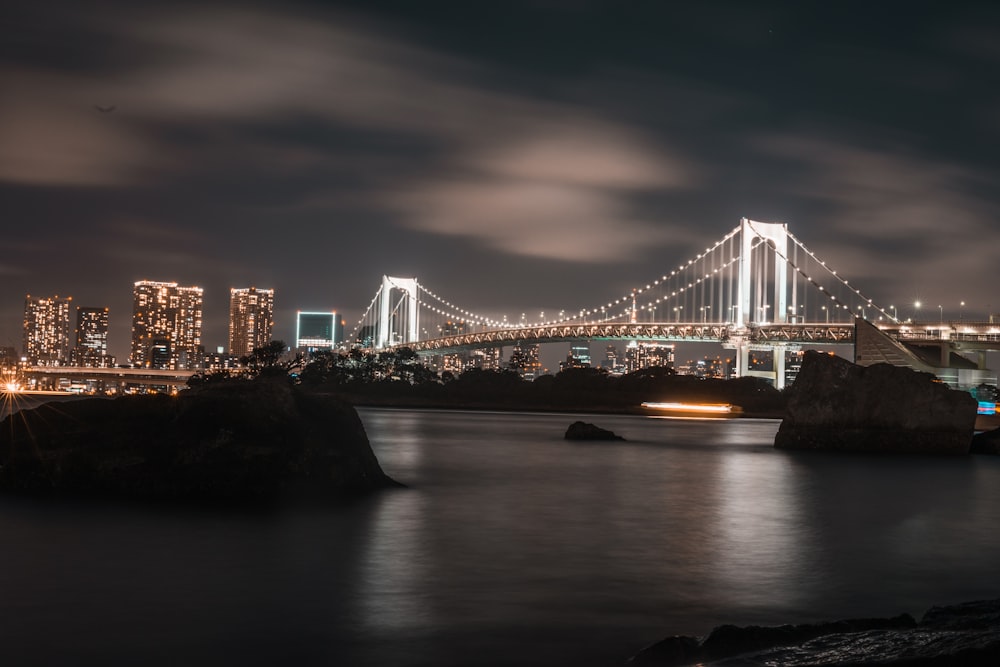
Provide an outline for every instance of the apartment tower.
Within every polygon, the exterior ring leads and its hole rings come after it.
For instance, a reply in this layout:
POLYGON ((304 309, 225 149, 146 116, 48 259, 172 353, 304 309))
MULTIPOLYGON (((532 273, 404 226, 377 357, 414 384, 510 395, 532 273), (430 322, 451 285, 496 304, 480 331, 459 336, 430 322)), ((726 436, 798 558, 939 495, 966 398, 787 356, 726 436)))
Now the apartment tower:
POLYGON ((274 289, 231 288, 229 319, 229 341, 228 350, 231 355, 238 358, 249 355, 254 349, 261 348, 271 342, 273 325, 274 289))
POLYGON ((201 343, 203 291, 202 287, 182 287, 174 282, 137 281, 134 285, 134 295, 130 362, 134 365, 147 368, 168 369, 199 369, 202 365, 203 350, 201 343))

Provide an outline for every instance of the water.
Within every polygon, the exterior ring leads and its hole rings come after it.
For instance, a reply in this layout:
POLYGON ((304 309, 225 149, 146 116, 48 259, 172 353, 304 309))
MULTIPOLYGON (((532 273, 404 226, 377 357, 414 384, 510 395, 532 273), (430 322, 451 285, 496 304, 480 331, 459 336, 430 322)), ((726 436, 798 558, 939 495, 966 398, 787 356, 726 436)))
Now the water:
POLYGON ((702 634, 721 622, 767 624, 922 611, 931 604, 1000 596, 996 566, 1000 552, 1000 458, 887 458, 774 451, 770 445, 778 422, 750 420, 700 421, 608 416, 586 418, 629 438, 625 443, 569 443, 561 435, 578 416, 364 409, 360 412, 384 470, 411 488, 381 494, 345 508, 256 514, 171 511, 0 499, 0 654, 5 665, 39 664, 256 665, 619 665, 639 648, 669 634, 702 634))

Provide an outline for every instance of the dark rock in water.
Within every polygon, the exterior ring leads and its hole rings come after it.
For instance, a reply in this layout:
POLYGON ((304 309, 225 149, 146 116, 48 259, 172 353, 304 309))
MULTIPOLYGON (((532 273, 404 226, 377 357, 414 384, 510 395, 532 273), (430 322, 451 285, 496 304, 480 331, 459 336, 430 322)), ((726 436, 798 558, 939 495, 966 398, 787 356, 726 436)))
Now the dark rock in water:
POLYGON ((775 448, 845 450, 876 452, 950 454, 965 454, 969 452, 976 416, 976 402, 968 392, 952 390, 929 374, 887 364, 862 367, 841 358, 814 351, 806 351, 800 372, 790 390, 786 415, 775 437, 775 448))
POLYGON ((914 618, 907 613, 891 618, 853 619, 822 623, 768 627, 754 626, 741 627, 730 625, 726 625, 715 628, 703 642, 700 647, 701 658, 708 660, 715 660, 749 652, 756 652, 775 647, 800 644, 821 637, 831 635, 863 632, 872 630, 903 629, 915 628, 917 624, 914 618))
POLYGON ((625 440, 622 436, 618 436, 613 432, 582 421, 576 421, 568 427, 564 437, 569 440, 585 440, 589 441, 600 440, 625 440))
POLYGON ((93 495, 154 500, 235 502, 341 498, 396 484, 382 471, 370 447, 360 419, 352 407, 340 401, 303 393, 280 379, 226 382, 185 391, 176 396, 157 395, 127 396, 112 400, 98 398, 42 406, 15 414, 0 424, 0 490, 5 491, 67 495, 93 495))
POLYGON ((944 630, 960 630, 992 628, 996 629, 1000 628, 1000 600, 984 600, 944 606, 934 606, 926 612, 921 619, 920 624, 924 628, 944 630))
POLYGON ((633 667, 660 667, 678 665, 685 665, 697 662, 701 655, 700 646, 697 638, 686 636, 673 636, 660 641, 644 649, 630 659, 627 664, 633 667))
POLYGON ((1000 427, 993 430, 975 434, 972 439, 970 452, 974 454, 984 454, 995 455, 1000 454, 1000 427))
POLYGON ((785 667, 890 665, 912 667, 956 665, 1000 665, 1000 599, 931 608, 918 623, 908 614, 882 619, 860 619, 792 626, 764 627, 719 626, 700 644, 691 647, 691 637, 672 637, 651 646, 630 659, 627 664, 654 667, 675 667, 692 664, 719 667, 778 665, 785 667))

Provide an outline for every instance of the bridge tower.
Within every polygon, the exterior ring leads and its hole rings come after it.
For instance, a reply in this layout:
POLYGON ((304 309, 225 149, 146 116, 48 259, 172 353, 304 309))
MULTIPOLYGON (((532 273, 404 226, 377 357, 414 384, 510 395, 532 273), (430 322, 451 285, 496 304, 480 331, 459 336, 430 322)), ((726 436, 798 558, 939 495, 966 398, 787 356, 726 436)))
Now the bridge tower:
MULTIPOLYGON (((788 318, 788 269, 786 259, 788 255, 788 231, 786 223, 766 223, 741 218, 741 253, 739 257, 739 275, 734 322, 738 329, 745 330, 762 322, 785 323, 788 318), (773 263, 773 272, 768 276, 769 265, 773 263), (764 250, 756 250, 763 245, 764 250)), ((754 349, 771 350, 773 357, 773 371, 750 371, 749 366, 750 345, 749 338, 736 334, 730 343, 736 351, 738 377, 759 376, 772 379, 776 388, 783 389, 785 382, 785 352, 789 346, 781 345, 754 346, 754 349)))
POLYGON ((395 344, 416 342, 418 338, 419 311, 418 284, 416 278, 403 278, 384 276, 379 297, 379 316, 375 346, 379 349, 395 344), (401 314, 407 324, 402 334, 403 340, 394 340, 392 322, 397 320, 401 314), (394 291, 404 293, 394 302, 395 296, 394 291))
POLYGON ((735 322, 745 327, 753 323, 768 320, 768 310, 773 314, 770 321, 777 323, 786 323, 787 305, 787 265, 785 259, 788 255, 788 240, 787 223, 764 223, 741 218, 741 251, 739 263, 738 301, 735 322), (764 272, 769 259, 773 261, 773 301, 768 302, 764 272), (754 253, 754 242, 758 239, 765 243, 771 251, 766 253, 754 253))

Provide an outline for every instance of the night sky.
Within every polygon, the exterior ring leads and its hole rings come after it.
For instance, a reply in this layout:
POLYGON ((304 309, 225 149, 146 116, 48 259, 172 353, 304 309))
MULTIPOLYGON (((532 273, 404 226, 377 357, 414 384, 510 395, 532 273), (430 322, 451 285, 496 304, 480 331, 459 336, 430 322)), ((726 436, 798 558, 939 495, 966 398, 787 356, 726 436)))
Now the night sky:
POLYGON ((489 315, 574 311, 613 299, 692 257, 738 224, 740 217, 782 222, 825 261, 881 305, 922 303, 931 312, 980 319, 999 309, 1000 4, 947 3, 549 2, 166 3, 40 1, 5 10, 0 55, 0 197, 3 220, 0 262, 0 344, 21 348, 24 294, 72 296, 76 306, 110 306, 112 353, 127 360, 132 282, 145 278, 205 287, 205 347, 225 345, 229 286, 276 289, 276 337, 292 342, 296 309, 345 312, 349 331, 385 275, 413 277, 455 304, 489 315))

